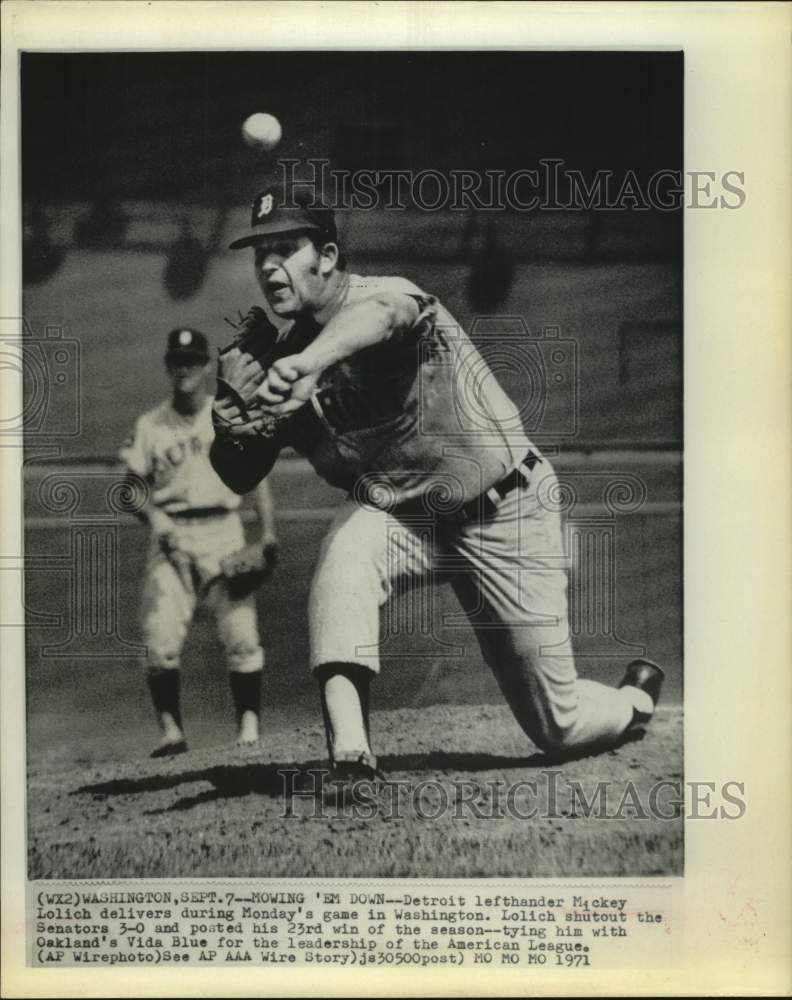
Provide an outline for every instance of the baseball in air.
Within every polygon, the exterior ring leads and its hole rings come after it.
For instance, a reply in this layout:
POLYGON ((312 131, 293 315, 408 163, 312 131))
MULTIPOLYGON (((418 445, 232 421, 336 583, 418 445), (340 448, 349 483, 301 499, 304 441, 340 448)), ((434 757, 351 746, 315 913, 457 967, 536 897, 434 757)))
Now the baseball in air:
POLYGON ((282 137, 282 129, 279 121, 274 115, 260 112, 251 115, 245 120, 242 126, 242 134, 245 142, 252 148, 264 151, 270 151, 276 147, 282 137))

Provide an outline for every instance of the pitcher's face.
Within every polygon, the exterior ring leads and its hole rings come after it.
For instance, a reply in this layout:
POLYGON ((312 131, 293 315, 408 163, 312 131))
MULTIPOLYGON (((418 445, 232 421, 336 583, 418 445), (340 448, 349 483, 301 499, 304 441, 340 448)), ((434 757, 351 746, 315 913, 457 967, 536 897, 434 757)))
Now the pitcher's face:
POLYGON ((319 304, 324 285, 321 264, 321 254, 306 236, 285 234, 256 245, 254 249, 254 262, 256 278, 269 307, 275 315, 290 318, 319 304))

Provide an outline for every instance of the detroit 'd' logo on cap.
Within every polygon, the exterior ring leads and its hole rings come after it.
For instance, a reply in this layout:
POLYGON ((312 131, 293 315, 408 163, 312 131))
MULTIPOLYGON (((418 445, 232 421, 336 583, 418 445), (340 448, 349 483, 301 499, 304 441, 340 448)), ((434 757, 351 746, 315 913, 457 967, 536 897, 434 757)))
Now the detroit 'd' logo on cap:
POLYGON ((181 330, 178 336, 178 342, 180 346, 189 346, 192 342, 192 335, 191 331, 187 330, 181 330))
POLYGON ((263 218, 271 213, 273 206, 273 196, 270 192, 261 197, 257 212, 257 218, 263 218))

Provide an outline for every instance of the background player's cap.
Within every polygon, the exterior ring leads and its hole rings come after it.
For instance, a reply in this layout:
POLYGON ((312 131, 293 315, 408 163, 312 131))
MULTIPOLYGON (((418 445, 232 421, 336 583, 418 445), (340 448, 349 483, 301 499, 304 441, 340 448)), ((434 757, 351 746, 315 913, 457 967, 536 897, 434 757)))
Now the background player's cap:
POLYGON ((168 335, 166 354, 166 361, 178 360, 208 361, 210 356, 207 337, 199 331, 191 328, 178 328, 171 331, 168 335))
POLYGON ((255 245, 277 234, 318 231, 327 242, 337 242, 337 234, 334 213, 323 201, 314 188, 306 185, 296 186, 290 189, 277 185, 262 190, 253 200, 251 214, 251 232, 228 245, 231 250, 255 245))

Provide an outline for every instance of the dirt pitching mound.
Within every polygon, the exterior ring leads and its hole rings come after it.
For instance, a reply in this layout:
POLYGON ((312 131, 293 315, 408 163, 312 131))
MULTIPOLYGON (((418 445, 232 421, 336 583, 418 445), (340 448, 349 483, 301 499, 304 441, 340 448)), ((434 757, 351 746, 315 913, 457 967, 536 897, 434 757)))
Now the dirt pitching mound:
POLYGON ((643 876, 683 873, 682 712, 678 706, 661 706, 644 737, 599 755, 553 762, 532 747, 505 706, 442 706, 372 713, 372 731, 386 780, 352 793, 323 781, 324 743, 321 725, 270 729, 261 745, 251 748, 224 746, 192 752, 167 760, 142 759, 77 768, 66 763, 37 765, 29 775, 29 870, 31 878, 261 877, 502 877, 643 876))

